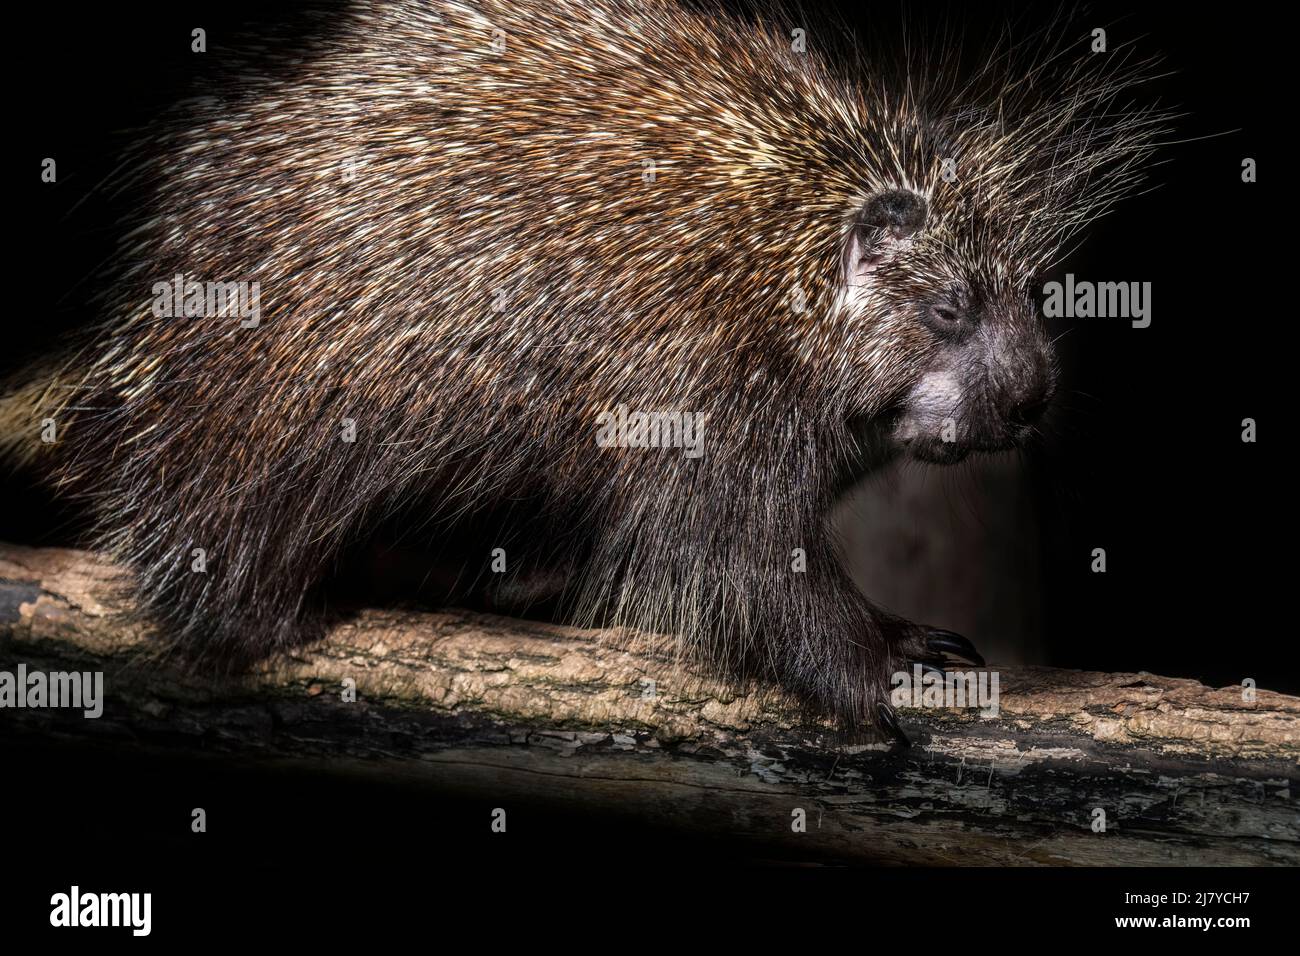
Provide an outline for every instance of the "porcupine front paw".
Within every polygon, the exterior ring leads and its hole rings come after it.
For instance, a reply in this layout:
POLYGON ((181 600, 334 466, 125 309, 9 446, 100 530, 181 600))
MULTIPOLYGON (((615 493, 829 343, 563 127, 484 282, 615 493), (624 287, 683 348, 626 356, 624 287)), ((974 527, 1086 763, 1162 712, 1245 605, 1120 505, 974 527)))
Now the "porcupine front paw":
MULTIPOLYGON (((984 659, 968 639, 952 631, 898 620, 895 624, 899 634, 895 654, 901 667, 906 667, 909 672, 918 664, 924 673, 942 674, 953 665, 952 659, 978 667, 985 667, 984 659)), ((896 742, 905 747, 912 744, 902 729, 892 704, 882 701, 877 706, 880 725, 896 742)))

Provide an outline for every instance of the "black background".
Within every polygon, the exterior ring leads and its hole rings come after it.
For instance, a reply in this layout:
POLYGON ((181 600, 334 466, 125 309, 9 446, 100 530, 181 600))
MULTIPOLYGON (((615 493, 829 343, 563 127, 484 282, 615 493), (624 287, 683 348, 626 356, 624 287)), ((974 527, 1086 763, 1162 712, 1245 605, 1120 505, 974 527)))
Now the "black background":
MULTIPOLYGON (((1280 240, 1283 172, 1268 147, 1285 112, 1275 82, 1280 32, 1257 7, 1245 15, 1190 16, 1184 4, 1096 4, 1076 22, 1108 27, 1112 46, 1136 38, 1141 50, 1164 54, 1169 75, 1151 84, 1150 95, 1185 113, 1152 178, 1158 189, 1127 201, 1093 228, 1065 268, 1082 278, 1153 283, 1153 325, 1138 331, 1124 321, 1077 321, 1061 341, 1065 393, 1044 446, 1026 457, 1037 490, 1044 561, 1047 659, 1053 665, 1099 670, 1144 670, 1225 685, 1251 676, 1264 688, 1300 692, 1293 658, 1294 626, 1281 598, 1291 565, 1281 449, 1293 423, 1278 393, 1292 382, 1289 328, 1291 271, 1280 259, 1294 244, 1280 240), (1261 183, 1241 183, 1242 158, 1259 159, 1261 183), (1241 421, 1250 416, 1259 422, 1259 443, 1241 443, 1241 421), (1089 572, 1093 547, 1107 548, 1108 573, 1089 572)), ((9 248, 21 304, 11 303, 5 329, 12 361, 39 350, 89 318, 80 283, 107 254, 117 234, 111 214, 91 194, 112 170, 117 131, 139 125, 187 88, 205 58, 188 53, 191 27, 205 26, 212 59, 251 13, 277 17, 259 4, 136 4, 81 7, 72 21, 52 6, 10 34, 18 148, 11 151, 18 199, 9 248), (58 160, 58 185, 39 182, 39 161, 49 155, 58 160)), ((141 832, 159 828, 162 809, 141 796, 168 793, 215 781, 208 771, 154 766, 121 775, 91 756, 69 751, 43 757, 71 780, 84 770, 87 787, 123 824, 75 830, 88 843, 127 856, 141 832), (104 786, 114 778, 137 781, 123 789, 104 786)), ((980 57, 980 37, 1012 15, 1031 25, 1052 13, 1022 4, 911 4, 910 12, 967 24, 967 57, 980 57)), ((225 775, 219 784, 247 813, 242 833, 256 832, 257 807, 278 802, 312 807, 311 782, 225 775)), ((0 533, 10 540, 59 541, 68 533, 40 500, 29 501, 15 488, 0 533)), ((305 864, 377 849, 329 845, 330 797, 296 834, 305 864)), ((852 3, 838 13, 877 43, 898 30, 898 6, 852 3)), ((54 786, 23 804, 48 806, 36 828, 53 840, 81 805, 54 786)), ((403 796, 370 792, 347 797, 367 809, 403 796)), ((429 804, 429 839, 441 809, 429 804)), ((29 741, 17 750, 39 767, 29 741)))

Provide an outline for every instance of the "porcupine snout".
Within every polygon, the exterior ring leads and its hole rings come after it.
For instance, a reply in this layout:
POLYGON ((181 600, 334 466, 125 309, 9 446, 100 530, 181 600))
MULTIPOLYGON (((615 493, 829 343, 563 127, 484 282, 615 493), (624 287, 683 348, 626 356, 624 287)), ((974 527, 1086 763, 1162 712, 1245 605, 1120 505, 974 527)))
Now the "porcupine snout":
POLYGON ((1056 389, 1056 368, 1052 349, 1031 302, 1012 297, 983 294, 957 286, 921 306, 921 321, 937 339, 935 358, 911 390, 894 436, 918 458, 943 463, 958 461, 973 450, 992 451, 1018 446, 1033 434, 1056 389))

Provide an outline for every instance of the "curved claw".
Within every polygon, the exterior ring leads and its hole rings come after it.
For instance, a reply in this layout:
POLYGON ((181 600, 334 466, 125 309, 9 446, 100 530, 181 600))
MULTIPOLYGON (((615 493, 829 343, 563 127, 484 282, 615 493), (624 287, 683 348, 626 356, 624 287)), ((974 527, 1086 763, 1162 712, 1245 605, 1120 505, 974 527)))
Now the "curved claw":
POLYGON ((969 640, 962 636, 953 632, 941 629, 927 629, 927 645, 930 650, 942 653, 948 653, 954 656, 967 661, 978 667, 985 667, 985 661, 969 640))
POLYGON ((911 747, 911 742, 903 731, 892 708, 883 703, 877 703, 877 710, 881 725, 901 747, 911 747))
POLYGON ((935 674, 942 679, 946 676, 946 672, 942 667, 924 660, 913 661, 914 665, 922 667, 922 673, 931 673, 935 674))

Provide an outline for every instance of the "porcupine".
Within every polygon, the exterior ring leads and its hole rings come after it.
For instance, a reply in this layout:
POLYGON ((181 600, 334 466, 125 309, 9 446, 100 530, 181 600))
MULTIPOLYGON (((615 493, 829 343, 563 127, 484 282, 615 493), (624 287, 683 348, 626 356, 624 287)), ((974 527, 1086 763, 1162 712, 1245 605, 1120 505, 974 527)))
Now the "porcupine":
POLYGON ((724 673, 772 679, 845 727, 873 724, 902 737, 888 700, 889 674, 918 661, 940 667, 948 654, 983 664, 964 637, 908 622, 869 602, 842 568, 825 521, 836 495, 882 454, 944 462, 1026 441, 1055 387, 1054 358, 1030 297, 1036 279, 1071 237, 1135 183, 1160 126, 1157 112, 1119 103, 1143 72, 1122 57, 998 54, 964 85, 943 80, 943 60, 895 73, 860 63, 855 76, 790 37, 792 23, 747 21, 655 0, 401 2, 350 4, 304 54, 266 72, 229 49, 222 96, 187 101, 128 153, 125 175, 148 190, 137 225, 122 241, 105 321, 50 374, 14 387, 32 422, 54 418, 60 441, 42 449, 26 428, 22 453, 97 516, 99 545, 134 569, 139 602, 176 645, 199 662, 235 667, 320 633, 320 586, 352 544, 394 519, 438 533, 484 530, 465 562, 485 569, 492 547, 504 546, 508 567, 491 594, 552 592, 571 620, 677 635, 679 651, 724 673), (614 408, 692 412, 704 425, 703 453, 597 445, 597 416, 614 408), (257 281, 261 316, 255 328, 224 315, 158 317, 154 287, 178 274, 197 281, 257 281), (205 573, 192 570, 192 549, 206 550, 205 573), (340 440, 342 420, 355 421, 355 441, 340 440))

